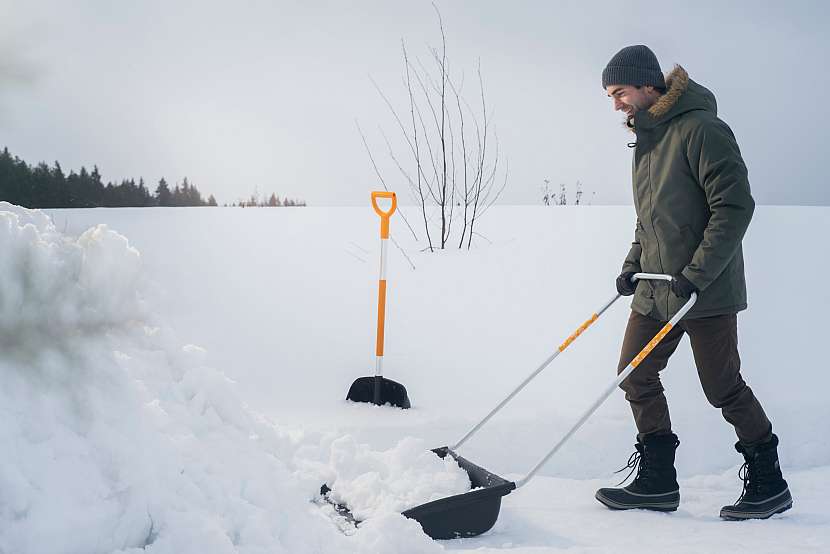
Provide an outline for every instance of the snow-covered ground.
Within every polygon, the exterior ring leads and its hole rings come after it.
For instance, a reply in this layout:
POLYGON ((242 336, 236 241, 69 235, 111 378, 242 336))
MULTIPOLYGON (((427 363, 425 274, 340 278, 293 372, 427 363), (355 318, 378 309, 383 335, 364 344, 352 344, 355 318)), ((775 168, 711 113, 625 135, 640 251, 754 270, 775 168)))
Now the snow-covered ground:
MULTIPOLYGON (((425 253, 396 214, 391 232, 403 251, 390 247, 385 369, 388 377, 406 384, 414 408, 407 411, 346 403, 343 398, 353 378, 372 374, 379 224, 371 208, 54 210, 44 214, 0 204, 0 459, 0 552, 434 552, 460 550, 487 552, 820 552, 830 550, 830 518, 820 506, 830 490, 830 451, 823 313, 829 305, 824 237, 830 235, 829 208, 760 207, 745 242, 751 308, 739 318, 744 375, 766 408, 781 439, 782 462, 796 502, 792 510, 767 522, 722 523, 717 511, 740 493, 733 432, 701 393, 687 342, 676 352, 664 377, 676 430, 682 442, 678 454, 682 501, 676 514, 611 512, 592 499, 595 488, 612 484, 632 449, 635 430, 621 392, 614 395, 528 485, 506 497, 495 529, 478 538, 436 542, 422 534, 418 525, 395 514, 403 503, 427 500, 439 485, 423 481, 439 474, 445 490, 454 490, 453 470, 421 459, 416 452, 454 442, 613 293, 613 282, 633 232, 633 210, 625 207, 496 207, 479 222, 481 237, 473 251, 425 253), (322 480, 338 480, 371 516, 356 532, 341 533, 329 512, 312 502, 322 480)), ((535 463, 613 377, 628 306, 621 300, 492 422, 461 449, 466 457, 507 478, 517 479, 535 463)), ((403 209, 414 225, 416 212, 403 209)))

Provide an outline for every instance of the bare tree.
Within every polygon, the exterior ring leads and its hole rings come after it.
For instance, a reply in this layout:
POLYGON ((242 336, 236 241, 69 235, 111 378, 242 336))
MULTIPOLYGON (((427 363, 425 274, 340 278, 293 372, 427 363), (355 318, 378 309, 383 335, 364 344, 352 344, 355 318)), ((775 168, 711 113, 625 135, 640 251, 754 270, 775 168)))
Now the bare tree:
MULTIPOLYGON (((541 186, 542 194, 542 201, 544 205, 564 206, 568 204, 568 194, 566 185, 563 183, 560 184, 560 190, 558 194, 551 190, 549 179, 543 179, 544 185, 541 186)), ((575 184, 574 205, 578 205, 582 204, 582 198, 584 193, 581 181, 577 180, 575 184)), ((592 190, 590 197, 592 201, 596 193, 592 190)), ((590 205, 591 201, 587 203, 590 205)))
MULTIPOLYGON (((498 140, 491 121, 492 114, 487 106, 480 63, 476 67, 478 89, 476 107, 472 106, 464 97, 464 78, 455 79, 450 70, 444 24, 439 9, 433 3, 442 39, 439 48, 428 47, 429 57, 426 64, 410 57, 405 42, 400 42, 404 65, 403 84, 406 90, 407 116, 401 117, 402 110, 396 107, 376 82, 372 83, 392 115, 406 153, 401 158, 382 129, 380 131, 395 170, 407 184, 410 196, 420 211, 424 234, 430 251, 457 244, 458 248, 471 247, 477 221, 496 202, 507 185, 508 173, 506 164, 501 164, 498 140), (454 232, 459 235, 456 241, 451 241, 454 232)), ((365 136, 358 124, 358 129, 374 170, 384 187, 388 188, 365 136)), ((409 229, 417 239, 417 234, 404 216, 409 229)))

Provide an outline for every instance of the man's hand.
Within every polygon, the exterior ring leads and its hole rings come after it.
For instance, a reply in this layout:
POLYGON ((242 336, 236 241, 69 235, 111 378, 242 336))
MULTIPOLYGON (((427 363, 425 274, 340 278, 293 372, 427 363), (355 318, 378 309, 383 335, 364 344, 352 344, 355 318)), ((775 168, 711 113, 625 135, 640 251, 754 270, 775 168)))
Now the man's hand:
POLYGON ((636 290, 637 282, 632 282, 631 278, 636 272, 624 272, 619 275, 616 280, 616 289, 619 294, 623 296, 630 296, 634 294, 636 290))
POLYGON ((691 283, 683 274, 679 273, 674 275, 670 285, 671 290, 676 297, 685 298, 689 298, 692 292, 699 292, 696 286, 691 283))

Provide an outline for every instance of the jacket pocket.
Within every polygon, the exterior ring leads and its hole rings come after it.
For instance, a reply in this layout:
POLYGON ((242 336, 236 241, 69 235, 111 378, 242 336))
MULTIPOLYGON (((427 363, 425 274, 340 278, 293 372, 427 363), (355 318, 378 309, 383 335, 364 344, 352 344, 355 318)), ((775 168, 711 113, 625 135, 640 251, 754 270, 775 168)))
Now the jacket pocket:
POLYGON ((688 256, 688 260, 690 262, 693 255, 702 241, 702 236, 697 233, 688 225, 684 225, 680 227, 681 239, 688 256))

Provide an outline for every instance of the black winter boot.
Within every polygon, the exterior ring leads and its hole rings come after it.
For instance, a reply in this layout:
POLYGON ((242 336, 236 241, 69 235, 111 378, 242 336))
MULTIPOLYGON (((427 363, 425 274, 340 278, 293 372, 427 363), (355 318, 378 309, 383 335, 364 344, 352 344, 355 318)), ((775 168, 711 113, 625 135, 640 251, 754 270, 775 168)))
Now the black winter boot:
POLYGON ((630 476, 636 468, 637 474, 633 482, 623 488, 600 488, 595 496, 598 501, 612 509, 622 510, 638 508, 660 511, 675 511, 679 505, 680 497, 674 464, 675 458, 675 451, 680 442, 675 434, 666 434, 646 438, 635 445, 636 452, 632 454, 626 467, 631 469, 630 476))
POLYGON ((766 519, 774 514, 784 512, 792 507, 793 501, 787 482, 783 478, 779 463, 777 448, 779 442, 777 436, 773 434, 771 441, 751 447, 736 443, 735 449, 743 455, 745 462, 739 471, 739 476, 743 481, 743 489, 740 497, 734 505, 722 507, 720 517, 729 520, 766 519))

